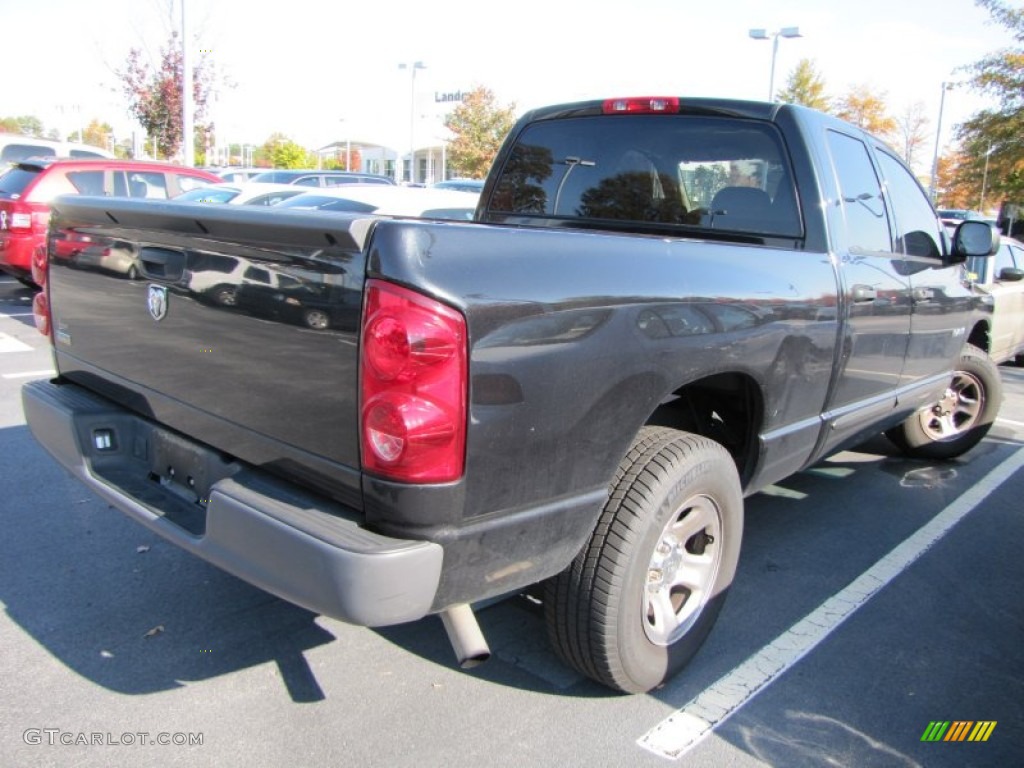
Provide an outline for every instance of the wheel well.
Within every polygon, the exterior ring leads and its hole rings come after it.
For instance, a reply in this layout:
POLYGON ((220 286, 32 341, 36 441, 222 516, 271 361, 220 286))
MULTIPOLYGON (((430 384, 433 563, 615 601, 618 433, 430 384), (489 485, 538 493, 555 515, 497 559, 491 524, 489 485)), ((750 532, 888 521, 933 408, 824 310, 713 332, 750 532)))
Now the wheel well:
POLYGON ((758 453, 757 435, 763 418, 763 400, 761 390, 750 376, 738 373, 721 373, 692 382, 678 389, 658 407, 648 420, 648 424, 669 427, 705 436, 718 442, 728 450, 736 464, 741 480, 745 485, 754 472, 758 453))
POLYGON ((978 322, 972 329, 967 342, 983 350, 987 353, 991 351, 990 333, 989 325, 985 322, 978 322))

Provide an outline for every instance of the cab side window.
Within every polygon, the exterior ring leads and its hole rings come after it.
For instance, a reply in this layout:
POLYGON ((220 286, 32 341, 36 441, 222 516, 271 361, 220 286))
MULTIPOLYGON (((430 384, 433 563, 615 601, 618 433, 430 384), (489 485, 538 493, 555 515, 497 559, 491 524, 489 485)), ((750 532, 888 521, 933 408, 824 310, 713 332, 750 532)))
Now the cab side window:
POLYGON ((886 182, 890 203, 899 235, 897 241, 900 251, 908 255, 938 258, 942 256, 940 231, 936 215, 919 183, 902 164, 883 149, 879 147, 877 155, 886 182))
POLYGON ((893 252, 888 216, 884 202, 880 183, 871 160, 867 146, 861 141, 845 134, 830 130, 827 134, 828 142, 840 189, 842 207, 846 224, 848 241, 851 252, 893 252))

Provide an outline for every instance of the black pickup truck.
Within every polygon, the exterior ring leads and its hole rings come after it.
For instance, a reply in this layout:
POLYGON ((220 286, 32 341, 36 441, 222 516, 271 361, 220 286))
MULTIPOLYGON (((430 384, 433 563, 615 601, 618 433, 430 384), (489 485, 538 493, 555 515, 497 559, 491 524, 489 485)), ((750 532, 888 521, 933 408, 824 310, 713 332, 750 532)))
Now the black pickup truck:
POLYGON ((440 614, 461 662, 468 665, 489 655, 470 605, 530 589, 542 599, 555 651, 579 672, 620 691, 649 691, 683 666, 709 633, 733 577, 740 551, 744 496, 882 431, 911 456, 956 457, 977 444, 995 418, 1001 396, 998 371, 983 352, 989 319, 962 279, 963 260, 994 250, 991 227, 968 221, 949 237, 912 174, 889 148, 850 124, 792 105, 702 99, 644 98, 570 104, 534 111, 521 118, 496 158, 472 223, 76 197, 55 202, 46 264, 38 261, 37 324, 52 337, 57 376, 23 388, 25 414, 36 439, 103 499, 181 547, 287 600, 348 622, 377 627, 440 614), (128 256, 137 267, 130 276, 103 263, 128 256))

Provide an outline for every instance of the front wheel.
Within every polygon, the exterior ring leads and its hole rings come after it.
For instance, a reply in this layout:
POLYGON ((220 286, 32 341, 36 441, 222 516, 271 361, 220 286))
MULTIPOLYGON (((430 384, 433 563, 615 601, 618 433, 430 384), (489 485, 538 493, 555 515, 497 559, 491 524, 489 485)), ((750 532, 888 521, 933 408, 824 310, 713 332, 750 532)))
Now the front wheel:
POLYGON ((650 691, 679 671, 694 656, 715 622, 736 570, 743 524, 743 502, 739 478, 732 458, 721 445, 699 436, 660 427, 644 427, 620 465, 594 533, 568 569, 546 582, 544 603, 549 635, 556 652, 565 663, 593 680, 620 691, 632 693, 650 691))
POLYGON ((958 457, 978 444, 989 430, 997 415, 1002 398, 1001 381, 998 368, 984 351, 972 345, 966 345, 943 397, 939 401, 916 412, 900 425, 887 431, 886 435, 905 453, 914 458, 945 460, 958 457))

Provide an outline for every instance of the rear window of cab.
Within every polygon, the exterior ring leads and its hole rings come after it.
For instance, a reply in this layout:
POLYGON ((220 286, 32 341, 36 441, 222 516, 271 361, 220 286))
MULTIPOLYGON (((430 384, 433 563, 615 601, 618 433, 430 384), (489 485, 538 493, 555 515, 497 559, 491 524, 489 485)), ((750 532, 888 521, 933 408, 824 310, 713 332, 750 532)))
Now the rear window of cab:
POLYGON ((503 166, 488 204, 489 213, 522 217, 664 224, 767 235, 801 236, 802 228, 788 158, 776 127, 766 122, 726 117, 654 115, 623 118, 613 115, 576 117, 536 122, 525 129, 503 166))

